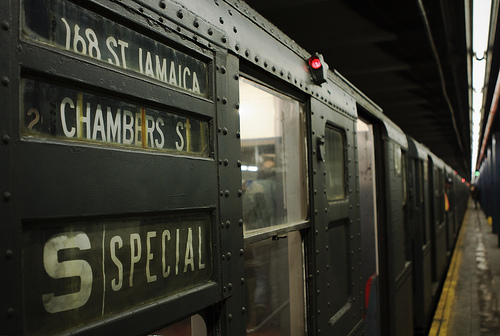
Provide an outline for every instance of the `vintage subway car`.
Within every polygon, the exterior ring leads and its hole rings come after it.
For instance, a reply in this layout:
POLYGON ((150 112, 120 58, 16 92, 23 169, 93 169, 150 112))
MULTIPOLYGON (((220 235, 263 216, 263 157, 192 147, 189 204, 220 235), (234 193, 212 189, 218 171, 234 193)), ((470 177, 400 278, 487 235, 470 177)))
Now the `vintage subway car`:
POLYGON ((320 54, 309 54, 241 0, 169 1, 140 1, 23 0, 0 3, 1 85, 1 202, 2 292, 0 334, 15 335, 409 335, 427 330, 466 206, 468 190, 457 175, 429 150, 403 133, 377 106, 325 63, 320 54))

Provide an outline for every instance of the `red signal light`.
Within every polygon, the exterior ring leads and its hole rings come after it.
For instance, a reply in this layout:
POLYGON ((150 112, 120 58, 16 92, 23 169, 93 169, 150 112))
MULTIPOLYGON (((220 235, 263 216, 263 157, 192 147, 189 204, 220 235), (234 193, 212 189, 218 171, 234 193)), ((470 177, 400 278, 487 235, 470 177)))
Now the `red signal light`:
POLYGON ((307 60, 307 64, 313 81, 316 85, 320 85, 326 82, 327 80, 328 64, 324 62, 323 55, 316 53, 307 60))
POLYGON ((309 64, 313 69, 317 69, 321 68, 322 64, 320 59, 317 57, 311 57, 309 60, 309 64))
POLYGON ((466 180, 464 179, 466 178, 462 178, 462 183, 465 183, 466 180))

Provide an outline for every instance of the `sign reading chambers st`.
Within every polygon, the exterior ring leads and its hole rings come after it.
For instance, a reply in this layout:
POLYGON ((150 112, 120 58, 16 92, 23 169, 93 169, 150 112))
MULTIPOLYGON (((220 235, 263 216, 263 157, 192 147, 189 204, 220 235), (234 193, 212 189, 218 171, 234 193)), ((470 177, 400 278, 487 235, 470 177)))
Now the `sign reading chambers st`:
POLYGON ((208 122, 142 106, 108 96, 104 96, 45 83, 37 80, 27 79, 21 79, 22 100, 21 119, 21 135, 40 138, 68 140, 116 145, 197 155, 206 157, 210 155, 209 132, 209 126, 208 122))
POLYGON ((210 281, 212 266, 210 216, 198 214, 95 222, 82 222, 45 225, 25 224, 23 235, 23 279, 26 335, 49 335, 151 302, 210 281))
POLYGON ((30 0, 23 0, 22 25, 23 35, 29 39, 78 54, 85 57, 104 62, 108 65, 133 71, 144 76, 203 97, 208 97, 208 67, 206 63, 126 27, 65 0, 48 1, 30 0))

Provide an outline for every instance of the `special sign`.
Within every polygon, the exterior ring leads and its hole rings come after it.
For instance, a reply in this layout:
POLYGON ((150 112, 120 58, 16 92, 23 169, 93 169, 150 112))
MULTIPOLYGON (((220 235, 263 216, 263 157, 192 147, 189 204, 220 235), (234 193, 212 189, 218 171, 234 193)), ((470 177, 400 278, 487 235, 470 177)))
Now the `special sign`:
POLYGON ((21 79, 21 87, 23 96, 21 114, 21 135, 26 136, 90 142, 175 152, 204 156, 209 156, 210 152, 209 135, 209 126, 208 122, 146 107, 137 105, 107 96, 102 96, 49 84, 36 80, 28 79, 21 79))
POLYGON ((22 21, 23 35, 27 38, 69 51, 86 57, 104 62, 109 65, 130 70, 145 76, 204 97, 208 97, 208 67, 206 63, 132 30, 67 1, 62 0, 52 1, 24 0, 22 21))
POLYGON ((206 215, 176 215, 149 219, 135 219, 87 223, 63 223, 55 225, 26 225, 23 234, 23 269, 26 334, 41 335, 50 335, 91 322, 176 293, 210 281, 212 268, 210 217, 206 215))

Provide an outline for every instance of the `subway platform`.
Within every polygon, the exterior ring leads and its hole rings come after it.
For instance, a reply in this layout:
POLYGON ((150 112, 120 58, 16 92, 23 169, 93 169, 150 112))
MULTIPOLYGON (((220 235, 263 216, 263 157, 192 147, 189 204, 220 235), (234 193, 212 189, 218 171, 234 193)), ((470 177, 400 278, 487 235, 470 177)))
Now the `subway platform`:
POLYGON ((480 207, 475 209, 474 202, 469 201, 468 207, 455 248, 431 328, 429 334, 433 336, 437 335, 441 336, 500 335, 500 313, 498 300, 500 296, 500 249, 498 245, 498 236, 492 232, 492 228, 480 207))

